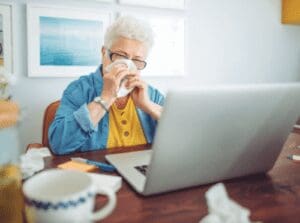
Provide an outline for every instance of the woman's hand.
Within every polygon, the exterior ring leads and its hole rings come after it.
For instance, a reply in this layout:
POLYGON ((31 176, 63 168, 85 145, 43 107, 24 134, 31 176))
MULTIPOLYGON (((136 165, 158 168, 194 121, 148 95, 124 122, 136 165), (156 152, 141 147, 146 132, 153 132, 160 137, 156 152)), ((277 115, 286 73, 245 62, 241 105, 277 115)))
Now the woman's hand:
POLYGON ((133 100, 135 105, 142 110, 150 115, 153 119, 158 120, 160 117, 162 112, 162 108, 160 105, 156 104, 150 100, 148 93, 148 87, 147 83, 142 80, 141 81, 140 75, 133 75, 128 78, 128 82, 126 83, 126 87, 130 89, 130 88, 134 88, 131 94, 133 100))
POLYGON ((132 98, 134 102, 137 107, 143 110, 146 110, 150 103, 151 102, 148 95, 148 86, 142 79, 141 81, 140 75, 136 74, 129 77, 127 82, 125 86, 129 89, 132 88, 134 88, 132 92, 131 93, 132 98))
POLYGON ((119 89, 120 85, 122 79, 126 77, 129 73, 127 66, 123 64, 117 64, 119 65, 115 65, 111 70, 111 71, 104 73, 104 70, 103 73, 103 87, 101 95, 101 98, 107 102, 110 107, 114 102, 116 99, 117 93, 119 89))
MULTIPOLYGON (((127 66, 122 64, 118 64, 111 69, 111 71, 104 73, 104 69, 103 72, 103 87, 102 92, 100 96, 107 104, 108 108, 109 107, 115 102, 118 90, 119 90, 120 83, 123 78, 128 75, 128 71, 127 66)), ((104 108, 97 103, 93 101, 87 105, 90 114, 91 120, 95 127, 96 125, 97 127, 98 122, 102 119, 105 114, 105 112, 104 108)))

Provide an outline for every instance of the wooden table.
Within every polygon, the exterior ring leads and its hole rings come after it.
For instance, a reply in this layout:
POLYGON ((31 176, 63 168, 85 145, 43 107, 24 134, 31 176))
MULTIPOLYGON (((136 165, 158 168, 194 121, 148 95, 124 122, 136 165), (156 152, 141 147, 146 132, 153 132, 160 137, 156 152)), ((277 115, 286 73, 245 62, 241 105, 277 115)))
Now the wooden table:
MULTIPOLYGON (((260 220, 266 223, 300 223, 300 163, 296 163, 286 158, 287 154, 300 154, 300 149, 293 149, 296 145, 300 145, 300 133, 295 130, 289 137, 273 169, 267 174, 254 175, 236 179, 229 180, 224 182, 230 197, 243 206, 247 207, 251 212, 251 220, 256 221, 260 220)), ((200 219, 207 214, 207 207, 204 195, 211 185, 206 185, 164 194, 147 197, 139 196, 124 180, 122 186, 117 195, 117 204, 116 208, 112 214, 100 223, 177 223, 198 223, 200 219)), ((79 153, 66 156, 59 156, 46 159, 46 168, 52 168, 70 159, 70 157, 79 156, 94 160, 104 161, 104 155, 112 152, 108 151, 94 151, 96 152, 79 153)), ((96 206, 101 207, 106 200, 100 196, 97 197, 96 206)), ((113 152, 121 152, 125 149, 117 149, 113 152)), ((131 150, 144 149, 142 148, 132 148, 131 150)))

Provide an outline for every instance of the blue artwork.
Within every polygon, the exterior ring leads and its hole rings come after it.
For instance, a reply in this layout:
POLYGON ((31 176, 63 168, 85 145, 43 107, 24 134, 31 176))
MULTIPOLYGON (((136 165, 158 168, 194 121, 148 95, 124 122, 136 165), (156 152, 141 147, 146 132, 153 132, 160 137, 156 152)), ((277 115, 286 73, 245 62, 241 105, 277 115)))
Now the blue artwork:
POLYGON ((40 19, 40 65, 55 66, 97 66, 100 62, 100 51, 102 42, 102 38, 101 34, 103 30, 103 23, 99 21, 88 20, 72 19, 52 17, 42 17, 40 19))

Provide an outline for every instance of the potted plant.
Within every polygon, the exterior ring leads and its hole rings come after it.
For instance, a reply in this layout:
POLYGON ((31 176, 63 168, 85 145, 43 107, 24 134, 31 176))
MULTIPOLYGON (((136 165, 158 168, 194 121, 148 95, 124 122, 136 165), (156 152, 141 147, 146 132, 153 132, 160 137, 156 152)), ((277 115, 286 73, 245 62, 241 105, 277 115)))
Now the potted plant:
POLYGON ((4 163, 12 162, 16 158, 18 150, 18 141, 17 130, 16 126, 18 122, 20 113, 19 107, 17 103, 13 101, 10 92, 11 85, 16 81, 12 76, 13 75, 8 75, 0 74, 0 135, 1 147, 0 154, 1 152, 0 159, 0 165, 4 163))
POLYGON ((0 216, 1 222, 14 223, 21 223, 22 219, 23 199, 21 191, 21 176, 19 168, 16 164, 19 151, 19 140, 17 126, 20 112, 18 104, 11 99, 10 88, 14 81, 11 75, 0 74, 0 141, 1 143, 0 152, 0 216))

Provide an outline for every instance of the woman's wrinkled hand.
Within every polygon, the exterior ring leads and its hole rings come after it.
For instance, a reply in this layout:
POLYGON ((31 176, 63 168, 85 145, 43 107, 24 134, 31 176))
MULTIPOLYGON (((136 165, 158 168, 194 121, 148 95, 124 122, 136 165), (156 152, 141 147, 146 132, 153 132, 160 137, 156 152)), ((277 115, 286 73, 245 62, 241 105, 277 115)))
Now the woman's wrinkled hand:
POLYGON ((119 90, 120 84, 122 79, 129 75, 129 72, 127 66, 123 64, 117 64, 108 72, 103 71, 103 87, 101 95, 101 98, 105 100, 109 105, 113 104, 116 99, 118 90, 119 90))
POLYGON ((134 88, 132 92, 131 93, 132 98, 136 106, 141 109, 145 111, 147 109, 151 102, 149 98, 148 91, 148 87, 147 83, 142 80, 140 76, 141 75, 133 75, 129 77, 127 82, 125 86, 129 89, 132 88, 134 88))

